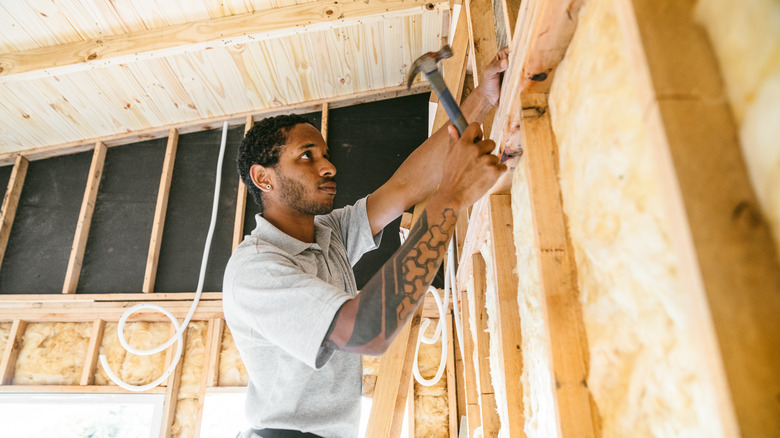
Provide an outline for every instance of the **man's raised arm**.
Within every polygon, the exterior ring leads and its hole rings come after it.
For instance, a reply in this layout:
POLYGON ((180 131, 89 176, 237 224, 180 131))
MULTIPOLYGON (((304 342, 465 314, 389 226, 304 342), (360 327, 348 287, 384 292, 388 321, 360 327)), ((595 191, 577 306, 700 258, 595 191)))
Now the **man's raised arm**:
MULTIPOLYGON (((412 206, 424 200, 440 183, 449 145, 449 136, 446 125, 432 135, 410 155, 388 181, 367 198, 367 211, 372 233, 376 234, 412 206)), ((467 97, 461 109, 467 121, 481 123, 491 108, 498 103, 500 92, 499 79, 502 72, 506 70, 508 63, 508 52, 506 48, 498 52, 493 61, 485 69, 480 85, 467 97)))
MULTIPOLYGON (((440 159, 447 162, 442 171, 440 187, 434 194, 406 241, 369 281, 358 296, 344 303, 338 312, 323 342, 326 346, 362 354, 377 355, 384 353, 402 327, 411 317, 421 302, 441 263, 450 237, 454 232, 456 220, 459 213, 478 199, 492 186, 506 167, 491 153, 495 143, 489 140, 478 141, 482 133, 477 123, 472 123, 457 142, 449 145, 440 159)), ((454 128, 450 127, 452 136, 456 137, 454 128)))

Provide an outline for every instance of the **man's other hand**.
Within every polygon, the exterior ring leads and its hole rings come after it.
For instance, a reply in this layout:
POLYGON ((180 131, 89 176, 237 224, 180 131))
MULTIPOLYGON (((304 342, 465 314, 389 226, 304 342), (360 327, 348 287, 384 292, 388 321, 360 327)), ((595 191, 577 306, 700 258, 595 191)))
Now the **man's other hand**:
POLYGON ((500 78, 502 73, 508 68, 508 57, 509 51, 508 47, 503 47, 496 55, 491 62, 485 68, 480 79, 480 87, 483 91, 484 95, 492 105, 496 105, 499 101, 501 88, 500 78))

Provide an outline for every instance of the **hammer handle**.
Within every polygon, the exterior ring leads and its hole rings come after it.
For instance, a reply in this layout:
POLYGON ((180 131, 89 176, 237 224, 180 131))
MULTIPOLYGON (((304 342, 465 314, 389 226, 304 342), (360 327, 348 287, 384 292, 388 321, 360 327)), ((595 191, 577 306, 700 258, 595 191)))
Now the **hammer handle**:
POLYGON ((426 77, 439 98, 440 102, 444 108, 451 122, 455 127, 460 135, 462 135, 468 125, 468 124, 459 107, 453 98, 437 68, 426 75, 426 77))

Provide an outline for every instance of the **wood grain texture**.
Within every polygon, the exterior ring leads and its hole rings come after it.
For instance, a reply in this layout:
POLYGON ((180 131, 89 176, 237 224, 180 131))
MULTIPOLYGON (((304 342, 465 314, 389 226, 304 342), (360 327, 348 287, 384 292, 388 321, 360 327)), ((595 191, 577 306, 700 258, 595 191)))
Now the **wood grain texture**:
POLYGON ((350 24, 358 20, 380 20, 392 15, 400 16, 417 14, 426 9, 434 9, 434 2, 427 0, 371 0, 362 2, 349 2, 327 1, 306 3, 259 12, 235 15, 116 35, 111 35, 52 46, 35 48, 11 53, 0 54, 0 83, 79 72, 96 68, 200 51, 209 48, 227 46, 280 37, 303 32, 329 29, 350 24))
POLYGON ((13 379, 16 362, 21 347, 23 336, 28 324, 27 320, 14 319, 5 348, 3 352, 2 358, 0 358, 0 387, 11 384, 13 379))
POLYGON ((617 4, 633 70, 647 108, 645 119, 650 135, 668 208, 672 242, 680 262, 683 287, 695 296, 691 310, 701 341, 699 345, 706 364, 702 369, 715 391, 720 425, 727 436, 771 437, 780 435, 780 336, 780 268, 768 226, 761 214, 741 154, 736 125, 727 104, 717 62, 704 32, 693 19, 693 0, 651 2, 640 0, 619 0, 617 4))
MULTIPOLYGON (((472 67, 474 86, 478 86, 485 67, 492 61, 498 50, 495 29, 492 0, 465 0, 465 10, 467 15, 470 38, 470 59, 472 67)), ((484 138, 490 138, 491 129, 496 110, 495 106, 485 118, 483 124, 484 138)))
POLYGON ((479 400, 483 437, 498 437, 501 425, 491 378, 489 358, 490 354, 490 335, 488 331, 488 316, 485 299, 485 294, 487 289, 486 278, 486 264, 481 254, 475 252, 472 256, 472 288, 473 294, 469 293, 470 310, 474 315, 475 325, 474 329, 475 335, 475 348, 478 356, 476 377, 479 381, 479 400))
POLYGON ((598 416, 587 383, 589 358, 587 341, 579 295, 576 269, 563 211, 558 172, 558 151, 553 132, 545 94, 522 94, 521 99, 523 111, 522 125, 523 143, 527 150, 523 160, 527 175, 534 228, 535 242, 539 256, 537 260, 540 276, 540 285, 543 291, 552 353, 552 370, 555 380, 555 396, 561 436, 600 436, 598 416))
POLYGON ((154 288, 165 221, 170 190, 171 181, 173 172, 179 135, 177 129, 171 129, 169 132, 165 155, 163 163, 157 199, 147 260, 142 289, 142 292, 149 293, 154 292, 154 288))
POLYGON ((95 146, 83 199, 77 223, 74 239, 69 258, 62 294, 72 294, 76 292, 78 281, 81 271, 82 264, 96 199, 102 175, 106 153, 106 145, 99 141, 95 146))
POLYGON ((466 410, 460 414, 468 417, 468 437, 474 436, 474 430, 481 425, 481 414, 479 404, 479 394, 477 388, 477 376, 474 364, 473 358, 475 346, 472 327, 470 321, 470 306, 468 300, 468 291, 460 292, 461 298, 461 322, 463 334, 463 358, 465 398, 466 410))
MULTIPOLYGON (((172 437, 172 427, 174 422, 184 362, 182 351, 182 356, 173 372, 168 376, 165 392, 165 400, 163 410, 162 428, 160 434, 161 437, 166 438, 172 437)), ((182 343, 186 346, 187 336, 187 330, 182 331, 182 343)), ((172 345, 168 350, 175 351, 175 349, 172 345)), ((166 367, 170 364, 166 361, 166 367)))
POLYGON ((5 253, 13 224, 15 219, 16 213, 28 167, 28 162, 23 156, 17 156, 15 162, 3 200, 0 210, 0 265, 1 267, 5 253))
POLYGON ((99 350, 102 342, 105 324, 105 320, 98 319, 93 322, 93 324, 85 361, 80 380, 80 385, 87 386, 94 384, 94 378, 97 361, 99 354, 99 350))

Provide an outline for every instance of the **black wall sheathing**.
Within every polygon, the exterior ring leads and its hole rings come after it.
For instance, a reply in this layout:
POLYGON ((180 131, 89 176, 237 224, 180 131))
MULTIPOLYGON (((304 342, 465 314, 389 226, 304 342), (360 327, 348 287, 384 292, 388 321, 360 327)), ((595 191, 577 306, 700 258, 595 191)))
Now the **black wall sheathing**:
POLYGON ((13 164, 0 167, 0 191, 1 189, 5 195, 10 178, 14 165, 13 164))
POLYGON ((92 156, 90 151, 77 154, 30 162, 17 211, 0 273, 0 293, 23 294, 57 294, 62 292, 68 261, 83 197, 92 156))
MULTIPOLYGON (((184 134, 179 137, 178 148, 173 173, 155 286, 155 292, 192 292, 196 290, 201 263, 210 221, 216 175, 216 167, 222 133, 221 129, 184 134)), ((238 179, 235 162, 238 145, 245 129, 242 125, 229 129, 222 171, 219 213, 210 252, 204 290, 210 292, 222 290, 222 273, 232 250, 232 234, 234 221, 238 179)))
POLYGON ((141 292, 142 288, 163 162, 166 149, 167 137, 134 144, 107 148, 102 178, 98 191, 78 285, 76 293, 102 293, 141 292))

